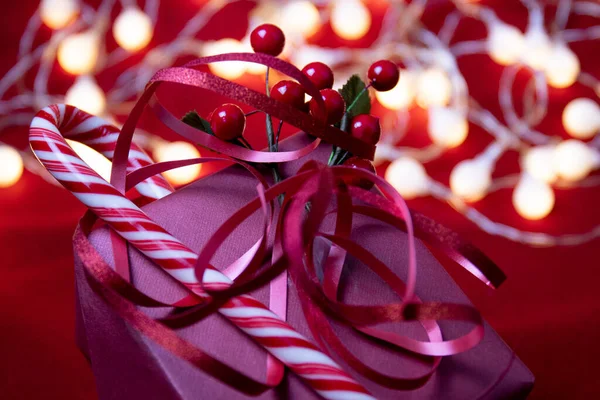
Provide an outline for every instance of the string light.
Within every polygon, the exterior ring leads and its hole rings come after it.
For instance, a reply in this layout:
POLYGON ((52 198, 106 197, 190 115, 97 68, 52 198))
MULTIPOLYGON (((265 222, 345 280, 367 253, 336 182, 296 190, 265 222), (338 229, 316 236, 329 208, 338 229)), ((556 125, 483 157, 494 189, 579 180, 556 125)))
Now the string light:
MULTIPOLYGON (((244 63, 244 72, 246 72, 255 75, 264 75, 266 71, 266 66, 261 64, 248 62, 249 63, 244 63)), ((250 39, 247 34, 242 41, 240 49, 244 52, 253 52, 252 45, 251 47, 250 39)))
POLYGON ((267 23, 279 26, 281 27, 282 23, 282 16, 280 4, 275 1, 269 0, 257 1, 256 6, 249 12, 249 21, 248 32, 250 32, 263 23, 267 23))
POLYGON ((97 84, 93 77, 86 75, 77 78, 74 84, 67 92, 65 96, 65 102, 91 114, 96 115, 100 115, 104 113, 106 106, 106 100, 104 92, 102 90, 97 84))
POLYGON ((521 57, 525 47, 525 41, 522 33, 518 29, 514 27, 499 21, 496 21, 489 26, 489 30, 490 30, 487 42, 487 46, 490 57, 499 64, 504 65, 508 65, 517 63, 521 57))
POLYGON ((562 118, 563 125, 568 134, 579 139, 588 139, 594 136, 600 129, 600 106, 592 100, 587 98, 578 98, 569 102, 563 111, 562 118))
POLYGON ((523 217, 530 220, 538 220, 543 218, 551 212, 555 203, 555 196, 551 187, 545 182, 536 179, 525 172, 522 176, 513 192, 512 201, 516 211, 523 217))
POLYGON ((424 108, 431 106, 443 106, 447 105, 451 97, 452 91, 452 85, 448 76, 444 71, 437 67, 433 67, 421 73, 417 82, 417 91, 416 100, 418 105, 424 108))
POLYGON ((424 168, 419 162, 412 158, 404 156, 393 161, 388 167, 385 174, 385 178, 405 199, 411 199, 428 194, 429 190, 429 178, 424 168))
POLYGON ((529 28, 525 35, 524 51, 522 53, 522 61, 527 65, 536 70, 544 70, 552 54, 552 45, 548 36, 542 27, 535 26, 529 28))
POLYGON ((112 163, 101 154, 83 143, 68 139, 65 139, 69 145, 81 158, 85 163, 102 177, 106 182, 110 181, 112 163))
MULTIPOLYGON (((306 45, 294 50, 290 55, 290 59, 293 64, 300 68, 302 68, 309 63, 317 61, 322 62, 327 65, 331 65, 335 63, 337 58, 334 52, 327 51, 319 47, 311 45, 306 45)), ((334 87, 339 87, 335 84, 339 78, 339 74, 334 76, 334 87)))
POLYGON ((113 25, 113 35, 118 44, 123 48, 128 51, 134 52, 142 49, 148 45, 153 35, 153 26, 149 16, 137 7, 126 7, 119 15, 116 19, 113 25))
POLYGON ((79 2, 75 0, 42 0, 40 4, 40 17, 43 23, 50 28, 55 30, 62 29, 74 20, 79 10, 79 2))
POLYGON ((359 39, 367 33, 371 25, 371 14, 367 7, 359 0, 338 0, 333 3, 330 18, 332 28, 336 35, 347 40, 354 40, 359 39))
POLYGON ((555 153, 555 168, 558 175, 562 178, 569 181, 576 181, 585 178, 598 163, 598 155, 584 143, 578 140, 571 139, 560 143, 556 146, 555 153))
MULTIPOLYGON (((364 71, 374 58, 389 58, 407 66, 396 88, 388 92, 376 92, 377 101, 386 109, 400 111, 386 116, 390 121, 386 126, 376 154, 378 162, 392 161, 392 173, 397 165, 393 161, 401 156, 400 171, 413 168, 416 184, 410 178, 401 180, 412 190, 396 184, 406 196, 427 194, 456 206, 458 211, 484 231, 526 243, 539 243, 539 234, 526 232, 489 219, 470 204, 458 201, 457 195, 472 201, 506 184, 491 184, 494 162, 487 160, 479 172, 468 169, 461 179, 461 163, 455 167, 449 187, 428 177, 420 164, 444 156, 444 150, 463 141, 469 127, 466 118, 495 140, 486 151, 465 163, 498 158, 508 149, 530 149, 522 155, 521 170, 533 179, 550 184, 560 177, 574 187, 585 185, 577 182, 599 166, 600 162, 595 140, 589 144, 565 142, 555 135, 546 147, 549 137, 529 127, 525 116, 547 115, 550 94, 534 75, 536 92, 531 101, 523 101, 515 91, 507 90, 518 67, 501 70, 499 105, 507 123, 501 122, 492 111, 481 107, 477 98, 470 93, 459 60, 463 56, 480 53, 483 47, 497 64, 509 66, 520 62, 543 73, 549 86, 560 88, 569 86, 578 79, 587 86, 600 87, 590 73, 579 74, 581 67, 576 56, 569 47, 572 43, 596 38, 597 26, 565 29, 559 20, 550 38, 544 27, 553 25, 534 0, 527 0, 528 28, 525 34, 515 27, 500 21, 492 8, 482 3, 470 3, 468 16, 487 24, 489 33, 486 39, 456 40, 452 17, 446 19, 438 34, 408 18, 397 18, 395 6, 387 7, 378 36, 370 48, 327 48, 305 41, 321 27, 321 20, 328 17, 335 33, 345 40, 356 40, 364 37, 370 29, 371 15, 364 2, 357 0, 327 0, 318 3, 318 8, 307 0, 290 0, 281 5, 275 0, 259 0, 249 16, 249 31, 263 23, 274 23, 285 29, 289 39, 282 55, 300 68, 312 61, 322 61, 334 69, 336 89, 344 84, 352 71, 364 71), (435 145, 420 148, 399 147, 412 115, 408 109, 414 102, 429 110, 428 132, 435 145), (514 109, 517 104, 524 104, 522 113, 514 109)), ((232 39, 205 44, 197 39, 199 32, 223 6, 222 0, 209 0, 167 46, 156 46, 130 63, 120 63, 128 56, 120 49, 112 50, 104 57, 104 42, 119 3, 126 7, 112 25, 113 35, 122 48, 131 52, 148 46, 153 34, 154 11, 160 0, 145 5, 151 19, 137 8, 129 9, 137 2, 102 0, 97 7, 80 7, 80 0, 41 0, 39 16, 45 24, 54 29, 61 29, 74 21, 73 30, 87 27, 87 31, 65 36, 59 32, 46 42, 32 41, 39 28, 35 14, 23 35, 20 47, 25 59, 33 59, 33 64, 19 63, 0 82, 0 94, 16 87, 19 97, 2 99, 1 116, 13 118, 14 110, 37 110, 48 103, 65 101, 60 93, 49 93, 51 72, 39 56, 49 61, 55 56, 62 68, 74 75, 91 75, 117 63, 125 67, 106 97, 91 77, 76 81, 69 91, 68 102, 108 118, 113 114, 123 116, 129 113, 129 100, 139 95, 156 69, 172 65, 181 56, 195 51, 202 55, 228 52, 251 51, 247 34, 242 43, 232 39), (19 77, 29 73, 36 65, 34 90, 19 84, 19 77), (132 18, 126 18, 128 10, 135 10, 141 22, 137 25, 132 18), (33 46, 47 46, 43 53, 33 46)), ((565 130, 576 139, 590 139, 600 131, 600 112, 595 101, 586 99, 566 107, 562 114, 565 130)), ((265 66, 236 62, 223 62, 210 66, 213 72, 228 79, 238 79, 244 72, 264 75, 265 66)), ((573 245, 600 236, 598 229, 585 233, 564 236, 544 234, 545 243, 573 245)), ((565 2, 569 12, 594 17, 593 10, 565 2)), ((165 142, 148 133, 144 148, 153 149, 165 142)), ((29 153, 21 153, 29 170, 38 173, 32 166, 29 153)), ((419 2, 406 4, 407 16, 411 11, 419 2)), ((28 124, 31 118, 23 118, 23 124, 28 124)))
POLYGON ((388 109, 393 110, 397 110, 404 109, 410 106, 414 99, 416 92, 416 78, 414 72, 407 70, 401 70, 400 73, 401 78, 393 89, 386 91, 376 91, 375 94, 379 103, 388 109))
POLYGON ((88 74, 92 72, 96 66, 99 54, 99 37, 95 32, 91 31, 70 35, 61 42, 58 48, 57 55, 58 62, 63 69, 69 73, 76 75, 88 74))
MULTIPOLYGON (((154 156, 158 162, 182 160, 186 159, 199 158, 201 155, 197 148, 188 142, 178 141, 164 144, 155 149, 154 156)), ((193 181, 199 176, 201 169, 201 164, 197 164, 174 169, 164 172, 163 174, 170 183, 177 185, 183 185, 193 181)))
POLYGON ((23 161, 18 151, 12 147, 7 145, 0 145, 0 188, 7 188, 14 185, 21 178, 23 171, 23 161))
POLYGON ((463 160, 455 166, 450 175, 450 187, 453 193, 467 201, 475 202, 483 198, 487 192, 491 184, 491 166, 486 160, 480 159, 463 160))
POLYGON ((561 44, 553 47, 546 65, 545 68, 546 77, 550 85, 556 88, 565 88, 571 86, 576 81, 580 71, 580 64, 576 55, 566 46, 561 44))
MULTIPOLYGON (((204 47, 204 55, 208 56, 227 53, 243 52, 248 50, 240 41, 230 38, 226 38, 213 42, 206 43, 204 47)), ((243 75, 247 68, 244 62, 238 61, 225 61, 223 62, 218 62, 210 64, 209 67, 214 74, 226 79, 235 80, 243 75)))
POLYGON ((449 148, 453 148, 458 146, 464 142, 468 133, 468 123, 465 116, 456 109, 441 107, 433 107, 429 109, 428 132, 430 137, 435 144, 449 148))
POLYGON ((286 33, 296 34, 300 34, 305 37, 309 37, 316 33, 320 26, 320 15, 318 10, 312 2, 308 1, 292 1, 285 5, 282 12, 282 27, 284 27, 286 33))
POLYGON ((557 176, 554 164, 555 146, 551 145, 547 145, 545 146, 540 146, 534 147, 527 151, 523 159, 523 167, 525 171, 535 179, 548 183, 552 183, 556 180, 557 176))

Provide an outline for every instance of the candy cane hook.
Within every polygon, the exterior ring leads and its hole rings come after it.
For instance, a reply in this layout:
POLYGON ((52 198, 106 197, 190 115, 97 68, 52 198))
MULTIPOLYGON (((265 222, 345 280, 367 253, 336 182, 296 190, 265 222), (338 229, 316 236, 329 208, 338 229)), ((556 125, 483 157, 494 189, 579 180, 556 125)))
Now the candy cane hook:
MULTIPOLYGON (((46 121, 51 124, 57 124, 56 115, 62 120, 62 126, 65 133, 64 138, 71 139, 82 143, 97 151, 108 159, 112 160, 120 130, 101 118, 89 114, 69 105, 52 105, 41 111, 37 116, 43 116, 46 121)), ((147 200, 157 200, 173 192, 173 189, 161 174, 147 179, 138 184, 135 188, 141 196, 147 200)), ((133 142, 128 157, 127 172, 152 164, 153 160, 140 148, 133 142)), ((39 141, 44 142, 48 140, 39 135, 32 134, 29 141, 39 141)), ((38 121, 43 124, 42 120, 38 121)))

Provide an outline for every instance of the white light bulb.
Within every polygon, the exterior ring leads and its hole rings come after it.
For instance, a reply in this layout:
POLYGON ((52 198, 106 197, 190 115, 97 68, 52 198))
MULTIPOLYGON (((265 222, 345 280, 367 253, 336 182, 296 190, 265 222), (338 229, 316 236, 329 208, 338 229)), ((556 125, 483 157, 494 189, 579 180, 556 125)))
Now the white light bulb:
POLYGON ((110 179, 112 167, 112 163, 100 153, 85 144, 72 140, 66 139, 67 142, 85 163, 96 172, 104 179, 108 182, 110 179))
POLYGON ((452 85, 448 76, 444 71, 438 68, 432 68, 420 73, 417 84, 417 104, 424 108, 431 106, 443 106, 449 103, 452 93, 452 85))
POLYGON ((465 141, 468 133, 468 123, 466 117, 456 109, 441 107, 433 107, 429 109, 428 132, 430 137, 435 144, 449 148, 457 147, 465 141))
MULTIPOLYGON (((245 72, 256 75, 264 75, 266 71, 266 66, 256 63, 249 62, 245 62, 244 65, 245 72)), ((240 50, 238 51, 244 52, 248 52, 250 53, 254 52, 251 45, 249 35, 246 35, 241 42, 240 50)))
POLYGON ((261 64, 255 63, 246 63, 246 64, 245 68, 248 73, 255 75, 265 75, 267 67, 261 64))
POLYGON ((548 82, 552 87, 559 88, 565 88, 572 85, 576 81, 580 71, 580 64, 576 55, 566 45, 555 45, 552 49, 550 56, 545 66, 545 71, 548 82))
POLYGON ((285 27, 285 31, 294 34, 300 34, 305 37, 309 37, 316 33, 319 28, 320 22, 320 15, 316 6, 309 1, 292 1, 285 5, 282 11, 282 26, 285 27))
POLYGON ((40 17, 43 23, 52 29, 59 29, 63 28, 73 21, 79 11, 79 0, 42 0, 40 6, 40 17))
POLYGON ((126 50, 132 52, 142 49, 148 45, 153 35, 153 26, 150 17, 141 10, 133 5, 123 10, 116 19, 113 25, 113 35, 117 43, 126 50))
MULTIPOLYGON (((229 38, 225 38, 214 42, 206 43, 204 47, 204 55, 207 56, 229 53, 245 52, 247 50, 241 42, 237 40, 229 38)), ((243 75, 246 70, 246 66, 244 62, 238 61, 225 61, 223 62, 216 62, 209 65, 210 70, 216 75, 226 79, 233 80, 238 78, 243 75)))
POLYGON ((563 112, 562 117, 562 122, 565 129, 569 135, 579 139, 587 139, 593 137, 600 129, 600 106, 593 100, 586 98, 577 98, 568 103, 563 112))
POLYGON ((512 203, 519 215, 530 220, 538 220, 548 215, 553 209, 555 202, 555 196, 551 187, 545 182, 538 180, 526 173, 522 176, 513 192, 512 203))
POLYGON ((382 164, 383 162, 388 161, 388 145, 384 143, 379 143, 375 150, 374 158, 373 161, 373 165, 377 167, 378 166, 382 164))
POLYGON ((554 157, 555 169, 559 176, 568 181, 576 181, 585 178, 597 164, 598 158, 594 151, 584 143, 578 140, 572 139, 561 142, 557 145, 555 150, 554 157))
POLYGON ((7 188, 15 184, 21 178, 23 171, 23 161, 19 152, 12 147, 7 145, 0 145, 0 188, 7 188))
POLYGON ((510 25, 500 22, 496 22, 491 25, 487 42, 488 51, 491 58, 500 65, 509 65, 518 62, 523 52, 525 45, 525 41, 523 35, 520 30, 510 25))
POLYGON ((424 168, 419 162, 412 158, 408 157, 400 157, 392 162, 388 167, 385 173, 385 180, 391 184, 398 192, 402 196, 407 199, 411 199, 417 197, 427 195, 429 191, 429 179, 424 168))
POLYGON ((85 75, 78 77, 72 87, 67 90, 65 97, 65 102, 78 108, 90 114, 96 115, 100 115, 105 111, 106 105, 106 100, 104 92, 102 90, 97 84, 93 77, 85 75))
POLYGON ((386 92, 378 91, 375 92, 378 102, 388 109, 393 110, 398 110, 407 108, 414 100, 416 89, 416 77, 414 72, 406 70, 400 70, 400 79, 394 88, 386 92))
MULTIPOLYGON (((172 142, 162 145, 155 150, 154 157, 158 162, 182 160, 186 159, 199 158, 200 154, 197 148, 188 142, 179 141, 175 142, 172 142)), ((163 173, 168 181, 176 185, 181 185, 189 183, 198 177, 200 173, 202 165, 200 164, 195 164, 170 170, 163 173)))
POLYGON ((359 39, 367 33, 371 25, 371 15, 369 10, 360 0, 338 0, 333 5, 331 12, 330 19, 332 28, 336 35, 347 40, 354 40, 359 39))
POLYGON ((281 8, 278 2, 272 1, 260 1, 256 2, 256 6, 250 11, 249 16, 249 33, 258 26, 265 23, 281 26, 282 24, 281 15, 282 17, 281 8))
POLYGON ((536 70, 544 70, 552 54, 552 45, 548 36, 542 28, 533 28, 528 30, 525 36, 525 46, 522 56, 522 61, 527 65, 536 70))
MULTIPOLYGON (((312 62, 321 62, 327 65, 332 65, 339 61, 339 57, 336 51, 330 49, 326 50, 320 47, 309 45, 304 45, 294 50, 294 51, 290 56, 292 63, 299 68, 302 68, 306 65, 312 62)), ((338 78, 337 73, 335 78, 338 78)))
POLYGON ((485 196, 491 184, 491 166, 483 160, 476 159, 462 161, 455 166, 452 171, 450 177, 450 186, 453 193, 462 198, 468 201, 475 201, 479 200, 485 196))
POLYGON ((91 73, 94 69, 98 60, 100 40, 95 32, 88 31, 82 33, 70 35, 61 42, 58 48, 57 54, 57 58, 60 65, 67 72, 75 75, 79 75, 91 73))
POLYGON ((554 157, 555 147, 551 145, 547 145, 545 146, 540 146, 534 147, 527 151, 523 159, 523 169, 534 178, 550 184, 555 181, 557 177, 554 165, 554 157))

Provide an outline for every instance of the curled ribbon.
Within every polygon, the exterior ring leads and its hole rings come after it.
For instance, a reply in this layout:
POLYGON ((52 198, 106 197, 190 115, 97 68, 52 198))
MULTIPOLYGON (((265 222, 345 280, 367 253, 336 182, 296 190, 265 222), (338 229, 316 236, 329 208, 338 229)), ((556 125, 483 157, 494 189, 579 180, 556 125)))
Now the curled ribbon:
MULTIPOLYGON (((85 126, 88 115, 69 106, 51 106, 39 112, 30 127, 30 142, 34 152, 52 175, 91 209, 81 221, 75 237, 75 248, 84 265, 91 286, 115 311, 135 328, 172 352, 224 383, 250 395, 260 394, 280 383, 284 364, 324 398, 334 398, 342 393, 365 399, 373 397, 328 354, 333 352, 359 373, 383 386, 406 390, 422 386, 435 371, 442 357, 470 349, 483 337, 483 324, 479 314, 472 306, 423 302, 415 295, 416 273, 415 235, 440 248, 486 284, 496 288, 504 279, 504 275, 489 259, 446 229, 442 237, 435 234, 440 226, 422 215, 413 220, 404 201, 386 181, 365 171, 344 167, 329 168, 316 162, 308 162, 296 175, 269 187, 259 171, 245 162, 283 162, 301 158, 316 148, 321 139, 316 139, 304 149, 283 153, 268 153, 243 149, 183 124, 162 106, 154 96, 158 83, 169 81, 208 89, 249 104, 356 154, 370 158, 374 149, 321 122, 322 114, 315 119, 259 93, 194 69, 204 63, 231 60, 257 62, 279 70, 298 80, 311 93, 317 91, 294 66, 269 56, 254 54, 231 54, 201 59, 186 66, 159 71, 149 84, 114 143, 111 185, 104 181, 76 155, 63 139, 81 131, 93 138, 106 137, 107 125, 85 126), (159 174, 169 169, 204 162, 224 162, 242 166, 258 180, 257 197, 241 208, 219 227, 197 255, 159 226, 123 195, 128 189, 162 181, 159 174), (190 290, 189 296, 174 304, 165 304, 140 292, 103 261, 86 237, 96 218, 102 219, 122 238, 135 247, 190 290), (247 377, 178 337, 172 329, 198 321, 215 312, 222 314, 270 353, 266 384, 247 377), (205 158, 144 165, 132 172, 130 147, 135 125, 147 104, 164 124, 187 138, 224 154, 224 158, 205 158), (361 332, 367 337, 421 355, 433 357, 430 369, 422 376, 406 378, 386 375, 363 363, 346 348, 330 325, 329 318, 334 318, 361 332), (408 277, 406 284, 371 253, 350 239, 353 214, 365 215, 407 232, 409 260, 408 277), (351 254, 387 282, 401 299, 398 303, 374 306, 348 305, 338 300, 337 293, 346 254, 351 254), (246 293, 265 285, 287 285, 287 272, 297 287, 304 313, 317 346, 301 335, 274 313, 246 293), (247 218, 258 210, 263 214, 262 236, 252 249, 230 267, 236 277, 233 281, 209 264, 222 242, 247 218), (429 342, 419 341, 376 328, 379 323, 419 321, 427 334, 429 342), (436 321, 445 319, 465 321, 475 326, 470 332, 456 339, 445 340, 436 321), (319 236, 333 243, 321 271, 324 277, 321 282, 312 254, 314 241, 319 236), (137 309, 135 305, 149 307, 172 306, 183 311, 158 321, 153 320, 137 309), (333 197, 337 200, 334 234, 320 231, 320 227, 333 197), (377 184, 379 194, 344 185, 349 177, 358 177, 377 184), (274 216, 274 202, 281 195, 286 195, 276 220, 274 216), (266 241, 272 228, 275 232, 273 244, 266 241), (305 207, 308 202, 312 207, 306 216, 305 207), (363 205, 353 205, 353 199, 359 199, 363 205), (267 333, 277 327, 278 335, 267 333), (296 358, 299 351, 302 355, 302 363, 296 358)), ((124 242, 120 242, 120 258, 127 258, 124 242)), ((278 309, 285 319, 285 303, 278 309)))

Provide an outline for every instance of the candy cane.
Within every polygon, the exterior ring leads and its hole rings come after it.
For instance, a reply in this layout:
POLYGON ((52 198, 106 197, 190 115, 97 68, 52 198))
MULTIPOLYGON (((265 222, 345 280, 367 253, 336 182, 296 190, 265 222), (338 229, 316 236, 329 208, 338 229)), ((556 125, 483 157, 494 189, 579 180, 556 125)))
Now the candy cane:
MULTIPOLYGON (((146 214, 82 161, 66 142, 60 130, 70 137, 77 137, 78 132, 87 132, 90 137, 104 137, 100 132, 92 133, 94 124, 84 125, 90 118, 80 118, 81 124, 75 123, 75 119, 66 120, 70 114, 64 106, 50 106, 40 111, 33 120, 30 129, 30 144, 34 153, 51 174, 99 217, 109 224, 116 232, 193 292, 207 299, 209 294, 203 292, 194 272, 197 255, 149 218, 146 214)), ((366 390, 341 368, 338 364, 259 301, 248 295, 241 295, 228 301, 218 311, 303 379, 309 386, 326 399, 373 399, 366 390)), ((231 285, 232 281, 218 270, 210 268, 204 272, 203 283, 207 288, 218 289, 231 285)), ((96 130, 106 129, 106 125, 96 125, 96 130)), ((84 113, 74 108, 75 115, 84 113)))
MULTIPOLYGON (((64 137, 80 142, 92 148, 110 160, 112 160, 120 130, 101 118, 86 113, 70 105, 53 105, 48 107, 52 112, 42 110, 40 113, 48 113, 45 117, 48 122, 56 124, 58 120, 56 116, 60 117, 64 131, 68 132, 64 137)), ((138 184, 135 188, 141 196, 149 200, 159 199, 173 192, 172 188, 161 174, 147 179, 138 184)), ((139 168, 152 164, 153 160, 140 148, 133 142, 128 157, 127 171, 130 172, 139 168)), ((48 139, 37 134, 30 134, 30 141, 48 142, 48 139)), ((58 170, 58 176, 63 175, 58 170)))

